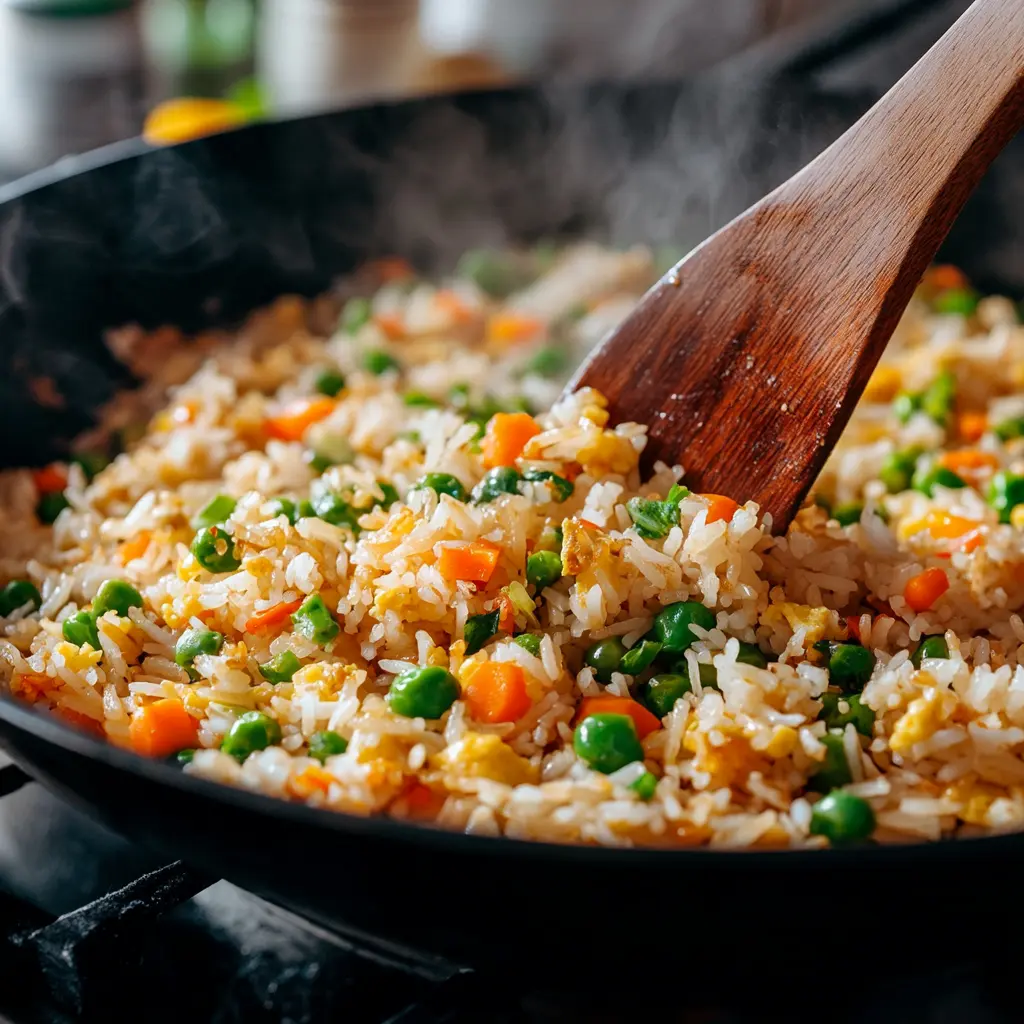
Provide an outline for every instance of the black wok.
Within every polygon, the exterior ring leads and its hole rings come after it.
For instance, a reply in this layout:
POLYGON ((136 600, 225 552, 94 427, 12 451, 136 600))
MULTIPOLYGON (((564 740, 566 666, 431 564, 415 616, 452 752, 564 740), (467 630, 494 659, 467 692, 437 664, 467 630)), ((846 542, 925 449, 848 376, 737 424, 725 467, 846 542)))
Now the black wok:
MULTIPOLYGON (((59 454, 128 374, 101 345, 102 328, 134 321, 150 327, 172 322, 188 329, 227 323, 285 291, 316 295, 336 276, 375 254, 400 253, 427 267, 449 264, 469 245, 583 232, 617 241, 695 242, 820 149, 873 99, 873 89, 844 92, 813 86, 806 65, 798 75, 758 72, 757 85, 723 75, 705 83, 525 90, 429 99, 258 126, 160 152, 134 143, 53 169, 0 193, 0 416, 7 464, 34 464, 59 454), (61 408, 34 406, 25 382, 42 374, 67 398, 61 408)), ((0 742, 24 768, 119 831, 311 915, 475 964, 500 965, 536 955, 555 973, 629 962, 660 971, 696 954, 706 967, 747 946, 766 964, 798 954, 800 964, 824 963, 838 927, 844 945, 901 943, 939 957, 955 949, 955 936, 969 934, 975 951, 993 908, 1012 914, 1024 836, 815 852, 644 851, 566 847, 460 835, 394 821, 327 813, 216 785, 97 742, 5 697, 0 699, 0 742)), ((942 257, 958 263, 983 287, 1024 294, 1024 222, 1009 201, 1024 180, 1024 155, 1019 139, 1002 157, 952 233, 942 257)))

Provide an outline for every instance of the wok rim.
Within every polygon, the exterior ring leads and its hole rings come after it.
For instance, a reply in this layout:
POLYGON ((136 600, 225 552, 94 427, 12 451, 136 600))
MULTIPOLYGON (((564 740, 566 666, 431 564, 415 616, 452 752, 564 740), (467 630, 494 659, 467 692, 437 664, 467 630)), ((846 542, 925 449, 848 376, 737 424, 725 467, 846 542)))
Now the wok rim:
MULTIPOLYGON (((442 850, 464 855, 507 856, 588 867, 633 868, 646 866, 660 869, 712 859, 719 868, 761 870, 799 870, 826 866, 837 869, 855 864, 860 869, 881 869, 925 856, 935 859, 972 859, 1005 858, 1015 848, 1024 849, 1024 832, 1017 832, 919 842, 812 849, 791 848, 769 849, 693 847, 617 847, 469 834, 424 823, 404 821, 381 814, 363 816, 341 811, 329 810, 190 775, 168 762, 149 759, 91 736, 5 693, 0 696, 0 721, 58 750, 58 754, 73 753, 118 771, 126 771, 150 783, 266 817, 357 838, 368 836, 382 841, 442 850)), ((9 743, 14 761, 19 763, 20 753, 16 739, 9 743)), ((61 785, 76 793, 76 787, 64 777, 61 785)), ((92 807, 103 806, 95 801, 81 798, 92 807)))

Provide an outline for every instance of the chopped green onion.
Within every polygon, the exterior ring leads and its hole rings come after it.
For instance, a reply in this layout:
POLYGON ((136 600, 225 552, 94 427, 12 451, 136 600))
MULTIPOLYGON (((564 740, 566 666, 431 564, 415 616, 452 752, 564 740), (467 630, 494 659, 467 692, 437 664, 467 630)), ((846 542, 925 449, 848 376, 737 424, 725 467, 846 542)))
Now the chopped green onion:
POLYGON ((656 539, 666 536, 672 528, 679 523, 679 504, 689 493, 688 489, 677 484, 672 487, 665 501, 652 500, 635 497, 627 501, 627 510, 639 535, 646 539, 656 539))
POLYGON ((344 308, 341 319, 341 327, 344 332, 350 335, 354 335, 371 320, 372 312, 372 305, 370 299, 363 297, 355 297, 348 300, 344 308))
POLYGON ((514 642, 532 655, 536 657, 540 656, 541 637, 535 634, 525 633, 514 638, 514 642))
POLYGON ((191 524, 194 529, 201 529, 222 524, 228 519, 234 510, 237 503, 235 499, 223 494, 218 494, 199 511, 193 519, 191 524))
POLYGON ((530 482, 548 483, 555 500, 560 503, 565 501, 574 493, 574 485, 568 480, 552 472, 544 470, 527 470, 523 475, 523 479, 530 482))
POLYGON ((467 656, 477 653, 493 637, 498 633, 500 614, 500 608, 496 608, 491 612, 472 616, 467 619, 464 629, 464 638, 466 646, 465 652, 467 656))
POLYGON ((638 675, 650 666, 662 649, 662 644, 657 641, 643 639, 627 651, 622 657, 619 668, 623 674, 634 676, 638 675))

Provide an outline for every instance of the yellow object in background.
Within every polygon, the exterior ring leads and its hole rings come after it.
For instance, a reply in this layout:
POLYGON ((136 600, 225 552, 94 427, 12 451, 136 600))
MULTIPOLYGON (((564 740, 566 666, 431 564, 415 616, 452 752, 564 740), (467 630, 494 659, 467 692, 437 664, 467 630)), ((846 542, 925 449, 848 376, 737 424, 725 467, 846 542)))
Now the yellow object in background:
POLYGON ((203 137, 243 125, 249 120, 247 113, 241 106, 226 100, 210 98, 182 97, 162 102, 150 112, 145 121, 142 134, 144 139, 154 145, 169 145, 203 137))

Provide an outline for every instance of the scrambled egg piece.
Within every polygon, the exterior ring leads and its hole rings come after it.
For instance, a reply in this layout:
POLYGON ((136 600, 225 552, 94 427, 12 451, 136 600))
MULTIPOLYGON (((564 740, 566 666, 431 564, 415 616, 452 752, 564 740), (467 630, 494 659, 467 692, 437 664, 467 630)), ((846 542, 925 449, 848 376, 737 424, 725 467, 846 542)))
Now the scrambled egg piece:
POLYGON ((962 805, 957 817, 967 823, 984 826, 988 824, 988 813, 991 806, 1003 793, 996 787, 970 779, 962 779, 950 785, 943 794, 946 799, 962 805))
POLYGON ((712 776, 710 788, 727 787, 744 780, 751 772, 767 770, 767 764, 763 757, 754 752, 746 738, 738 734, 727 737, 726 742, 719 746, 712 745, 705 734, 693 730, 687 732, 683 742, 684 749, 694 754, 694 764, 697 769, 712 776))
POLYGON ((563 541, 561 553, 563 575, 579 576, 587 570, 600 567, 606 570, 610 569, 613 557, 621 546, 602 533, 596 533, 587 527, 578 519, 573 518, 562 521, 563 541))
POLYGON ((949 691, 941 691, 935 687, 930 687, 922 695, 911 702, 906 711, 895 723, 889 741, 890 749, 901 755, 914 745, 927 739, 947 721, 957 705, 957 697, 949 691))
POLYGON ((879 365, 869 379, 863 394, 864 402, 883 403, 890 401, 902 387, 902 374, 900 370, 890 365, 879 365))
POLYGON ((833 628, 832 613, 826 607, 815 607, 789 602, 782 602, 768 606, 763 616, 763 622, 775 628, 780 628, 784 620, 794 633, 801 628, 806 628, 804 644, 807 651, 815 644, 826 636, 833 628))
POLYGON ((62 641, 55 646, 54 653, 62 658, 66 667, 73 672, 85 672, 90 668, 99 664, 103 656, 102 651, 93 649, 89 644, 78 647, 66 641, 62 641))
POLYGON ((479 777, 486 778, 511 786, 536 783, 539 779, 539 770, 528 760, 518 755, 496 735, 469 732, 460 740, 439 755, 439 761, 447 769, 475 778, 479 777))
POLYGON ((580 449, 577 459, 584 471, 595 478, 611 474, 626 475, 636 468, 640 455, 629 440, 611 431, 603 431, 593 440, 589 442, 580 449))
POLYGON ((769 743, 765 746, 764 751, 768 756, 776 759, 789 755, 796 747, 799 739, 797 731, 788 726, 779 726, 775 730, 769 743))
POLYGON ((296 694, 313 692, 322 700, 329 700, 341 690, 344 685, 358 670, 356 665, 320 662, 307 665, 299 669, 294 675, 292 680, 296 694))

